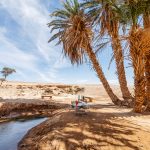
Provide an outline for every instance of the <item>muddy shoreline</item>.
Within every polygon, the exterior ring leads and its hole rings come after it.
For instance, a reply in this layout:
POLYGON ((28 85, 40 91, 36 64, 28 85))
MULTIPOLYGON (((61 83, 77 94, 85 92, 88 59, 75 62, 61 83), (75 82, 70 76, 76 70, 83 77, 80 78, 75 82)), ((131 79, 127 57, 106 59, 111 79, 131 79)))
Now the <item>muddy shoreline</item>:
POLYGON ((30 118, 45 117, 49 117, 55 114, 58 110, 66 108, 68 106, 65 104, 61 104, 50 102, 32 103, 26 103, 8 102, 4 102, 6 103, 1 103, 0 112, 0 123, 3 122, 14 120, 21 119, 30 118))

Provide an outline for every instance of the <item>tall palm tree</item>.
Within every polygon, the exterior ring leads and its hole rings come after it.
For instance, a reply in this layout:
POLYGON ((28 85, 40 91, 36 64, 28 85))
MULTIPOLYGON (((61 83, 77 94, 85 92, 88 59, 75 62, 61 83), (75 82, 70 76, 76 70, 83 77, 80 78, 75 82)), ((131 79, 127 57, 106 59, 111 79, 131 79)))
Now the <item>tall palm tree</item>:
POLYGON ((83 5, 86 9, 87 8, 89 16, 92 17, 95 23, 95 24, 100 26, 100 36, 102 36, 102 37, 106 34, 108 34, 110 37, 115 60, 117 69, 117 73, 119 81, 120 87, 122 93, 122 97, 126 100, 132 99, 131 93, 129 91, 127 84, 125 72, 124 65, 124 56, 123 52, 119 35, 119 22, 116 15, 115 10, 114 12, 111 3, 113 1, 109 0, 104 1, 102 0, 86 0, 85 4, 84 2, 83 5))
POLYGON ((143 1, 139 0, 124 0, 124 4, 123 5, 118 7, 119 11, 117 12, 121 12, 120 15, 120 19, 121 21, 124 20, 123 22, 127 24, 130 24, 131 28, 130 29, 128 41, 130 46, 130 55, 132 62, 134 73, 135 94, 135 101, 134 108, 135 112, 141 112, 142 110, 142 106, 144 102, 145 96, 145 74, 144 69, 145 71, 144 58, 144 50, 142 49, 143 45, 143 31, 140 27, 139 23, 138 23, 140 15, 143 13, 143 1))
MULTIPOLYGON (((148 106, 150 109, 150 53, 147 53, 145 56, 145 69, 146 83, 146 98, 149 106, 148 106)), ((145 2, 143 16, 143 25, 145 29, 149 29, 148 28, 150 29, 150 1, 148 0, 145 2)), ((150 52, 150 49, 149 50, 150 52)))
POLYGON ((101 67, 92 48, 91 44, 93 35, 92 30, 90 24, 90 18, 87 17, 83 9, 81 9, 80 5, 77 0, 72 0, 70 1, 66 0, 66 1, 63 6, 63 9, 59 10, 57 10, 51 15, 56 18, 47 25, 51 28, 51 31, 55 30, 57 32, 50 38, 49 42, 53 41, 54 39, 58 39, 58 44, 62 43, 63 47, 63 51, 66 57, 67 55, 71 61, 72 64, 76 64, 75 63, 79 64, 83 63, 84 59, 87 55, 92 63, 93 67, 104 87, 111 99, 115 104, 119 104, 120 101, 119 101, 118 97, 114 94, 105 77, 101 67))
MULTIPOLYGON (((149 25, 150 28, 149 12, 150 14, 150 1, 148 0, 140 0, 132 2, 131 0, 128 3, 130 7, 134 12, 133 14, 132 12, 132 20, 138 20, 140 15, 142 14, 143 16, 144 29, 140 29, 137 27, 138 28, 134 31, 133 29, 133 36, 136 36, 136 40, 134 41, 133 39, 134 45, 135 46, 136 44, 134 43, 138 43, 136 47, 136 50, 140 49, 138 55, 136 51, 136 54, 138 59, 136 61, 137 63, 139 59, 140 61, 138 62, 140 62, 137 70, 139 70, 139 74, 138 72, 136 76, 137 87, 136 85, 137 93, 136 92, 137 97, 135 103, 135 111, 137 112, 141 112, 142 108, 142 104, 144 103, 145 97, 146 95, 147 100, 150 101, 150 29, 147 29, 149 25), (135 9, 136 7, 136 10, 134 10, 135 9)), ((134 25, 137 21, 135 21, 134 25)))

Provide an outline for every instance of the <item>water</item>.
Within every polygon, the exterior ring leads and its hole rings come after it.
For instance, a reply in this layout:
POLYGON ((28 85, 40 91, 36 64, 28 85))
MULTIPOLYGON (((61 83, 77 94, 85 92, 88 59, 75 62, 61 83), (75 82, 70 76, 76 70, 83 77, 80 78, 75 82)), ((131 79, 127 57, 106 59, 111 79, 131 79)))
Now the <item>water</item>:
POLYGON ((35 119, 36 118, 28 120, 20 121, 14 121, 2 123, 0 123, 0 150, 17 150, 17 145, 18 143, 23 137, 27 132, 28 130, 44 121, 45 120, 47 119, 45 118, 41 118, 35 119))

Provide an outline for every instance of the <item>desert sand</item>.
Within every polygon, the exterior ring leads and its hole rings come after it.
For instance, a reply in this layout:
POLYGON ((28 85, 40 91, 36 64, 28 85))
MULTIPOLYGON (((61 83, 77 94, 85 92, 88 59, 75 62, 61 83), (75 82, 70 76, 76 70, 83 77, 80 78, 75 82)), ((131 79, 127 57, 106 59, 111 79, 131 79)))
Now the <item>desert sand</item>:
POLYGON ((85 115, 76 116, 74 111, 70 111, 66 110, 63 112, 61 112, 43 123, 32 129, 28 133, 24 138, 19 144, 19 150, 27 150, 25 149, 32 150, 149 150, 150 136, 150 131, 149 133, 150 125, 150 118, 149 114, 145 114, 141 115, 133 113, 128 109, 123 108, 119 108, 109 103, 104 102, 97 106, 91 107, 85 115))
MULTIPOLYGON (((139 114, 132 112, 132 109, 123 107, 115 106, 111 101, 105 91, 102 85, 81 85, 47 84, 26 83, 14 82, 7 82, 0 89, 0 110, 7 111, 9 112, 0 117, 9 116, 13 113, 23 112, 34 114, 40 115, 42 111, 46 112, 48 113, 42 113, 49 117, 46 121, 30 130, 23 138, 18 145, 18 150, 150 150, 150 113, 139 114), (70 103, 72 100, 76 100, 79 94, 92 98, 92 100, 89 104, 90 108, 86 110, 85 114, 76 115, 75 110, 70 109, 70 103), (46 94, 52 95, 52 99, 41 99, 41 95, 46 94)), ((121 93, 118 86, 111 85, 116 93, 121 99, 121 93)), ((130 87, 131 92, 132 91, 132 87, 130 87)))

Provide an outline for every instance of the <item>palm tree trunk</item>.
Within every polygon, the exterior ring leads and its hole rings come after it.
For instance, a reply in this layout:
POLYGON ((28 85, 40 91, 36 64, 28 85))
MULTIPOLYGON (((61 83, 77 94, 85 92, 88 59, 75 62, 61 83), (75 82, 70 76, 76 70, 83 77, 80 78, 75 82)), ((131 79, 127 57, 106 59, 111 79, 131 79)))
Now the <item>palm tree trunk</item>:
POLYGON ((134 71, 134 76, 135 92, 135 98, 134 111, 140 113, 142 110, 142 106, 144 102, 145 96, 145 84, 144 69, 143 54, 138 44, 139 43, 138 41, 140 40, 137 34, 137 32, 135 32, 136 27, 133 26, 131 31, 130 38, 130 55, 132 59, 132 63, 134 71))
POLYGON ((91 47, 89 43, 87 50, 86 48, 86 51, 93 65, 93 67, 96 72, 98 76, 98 77, 102 83, 107 93, 111 99, 114 104, 117 105, 121 105, 121 101, 119 99, 113 92, 108 82, 107 83, 107 79, 105 77, 101 67, 99 64, 99 62, 97 60, 95 53, 93 52, 91 47))
MULTIPOLYGON (((148 55, 146 55, 145 58, 145 69, 146 83, 146 99, 148 107, 149 111, 150 109, 150 54, 148 55)), ((150 14, 149 13, 145 13, 143 16, 143 17, 144 28, 147 29, 145 28, 150 28, 150 14)))
POLYGON ((118 77, 121 91, 122 93, 122 98, 123 96, 124 100, 128 100, 127 101, 131 99, 133 99, 130 92, 129 91, 128 86, 127 88, 127 83, 126 78, 124 66, 124 60, 123 53, 120 41, 119 39, 117 29, 115 33, 116 34, 112 34, 111 38, 113 50, 114 51, 114 55, 116 64, 118 77))
POLYGON ((4 75, 4 79, 6 80, 7 76, 8 75, 4 75))
POLYGON ((143 60, 140 56, 136 56, 135 54, 136 59, 134 63, 132 64, 136 67, 134 67, 135 81, 135 98, 134 111, 138 113, 142 112, 142 106, 144 102, 145 98, 145 84, 144 69, 144 65, 143 60))
POLYGON ((145 70, 146 84, 146 100, 147 102, 148 108, 150 111, 150 55, 147 55, 145 58, 145 70))

